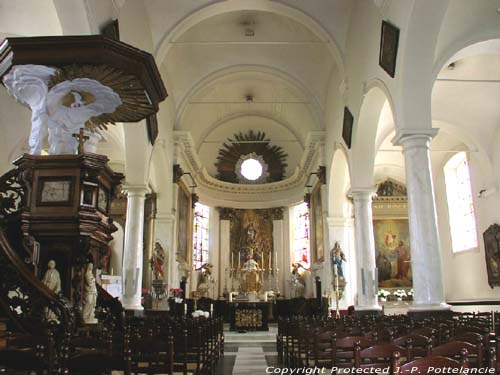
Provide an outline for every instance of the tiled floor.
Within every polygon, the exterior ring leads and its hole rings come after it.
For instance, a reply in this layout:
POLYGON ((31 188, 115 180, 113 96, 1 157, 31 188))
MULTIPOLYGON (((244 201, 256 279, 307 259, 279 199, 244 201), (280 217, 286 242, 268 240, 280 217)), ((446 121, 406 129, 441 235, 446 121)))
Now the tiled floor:
POLYGON ((278 366, 278 361, 275 338, 276 336, 276 326, 271 326, 269 332, 252 332, 242 333, 230 332, 226 327, 225 332, 225 353, 224 357, 218 365, 216 375, 227 375, 231 374, 240 375, 255 375, 266 374, 266 368, 269 366, 278 366))

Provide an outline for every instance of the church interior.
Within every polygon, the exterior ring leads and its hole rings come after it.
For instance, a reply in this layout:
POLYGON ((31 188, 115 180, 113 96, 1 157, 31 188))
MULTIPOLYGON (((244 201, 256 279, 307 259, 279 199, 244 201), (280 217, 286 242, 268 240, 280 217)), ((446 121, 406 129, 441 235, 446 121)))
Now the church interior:
POLYGON ((375 369, 392 374, 435 374, 452 367, 458 373, 500 373, 497 354, 500 349, 500 217, 500 203, 500 137, 500 0, 0 0, 0 373, 15 374, 206 374, 367 373, 375 369))

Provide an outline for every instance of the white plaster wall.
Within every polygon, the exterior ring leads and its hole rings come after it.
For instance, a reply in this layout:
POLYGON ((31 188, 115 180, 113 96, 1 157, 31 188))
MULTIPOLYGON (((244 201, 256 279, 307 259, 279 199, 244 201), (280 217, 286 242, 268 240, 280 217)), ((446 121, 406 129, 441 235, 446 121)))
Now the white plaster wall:
MULTIPOLYGON (((500 194, 497 192, 487 197, 479 198, 477 196, 480 190, 489 187, 482 184, 484 180, 481 172, 481 168, 475 153, 469 153, 469 161, 476 218, 478 241, 478 248, 458 253, 453 253, 452 248, 446 192, 443 169, 445 162, 454 154, 448 154, 444 157, 434 157, 432 165, 433 169, 438 219, 444 274, 446 301, 498 300, 500 296, 500 288, 491 289, 487 281, 487 273, 482 233, 493 223, 500 223, 500 214, 498 210, 500 203, 500 194)), ((496 181, 500 176, 496 172, 496 181)))

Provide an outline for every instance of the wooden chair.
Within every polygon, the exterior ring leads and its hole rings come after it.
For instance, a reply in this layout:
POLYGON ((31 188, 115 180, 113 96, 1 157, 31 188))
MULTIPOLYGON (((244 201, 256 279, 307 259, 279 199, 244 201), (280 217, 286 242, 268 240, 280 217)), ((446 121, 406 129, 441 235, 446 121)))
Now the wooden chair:
MULTIPOLYGON (((399 360, 400 356, 399 353, 395 353, 391 370, 391 375, 404 375, 409 374, 413 375, 428 374, 441 374, 443 368, 457 369, 459 371, 468 367, 467 352, 463 350, 461 362, 446 357, 436 356, 430 356, 412 361, 402 365, 401 366, 399 360)), ((457 372, 460 375, 464 375, 466 371, 457 372)))
POLYGON ((335 359, 333 348, 333 341, 336 333, 330 330, 320 332, 319 328, 316 328, 313 338, 313 345, 311 354, 309 355, 310 359, 310 363, 307 363, 310 367, 312 362, 315 367, 321 368, 326 367, 333 367, 335 359))
POLYGON ((394 344, 379 344, 361 350, 360 345, 356 345, 354 355, 355 355, 354 364, 356 368, 364 368, 387 369, 391 366, 394 353, 402 353, 405 360, 405 362, 411 360, 410 350, 394 344))
POLYGON ((40 374, 45 373, 50 374, 54 374, 53 367, 53 363, 49 363, 45 354, 47 349, 41 345, 37 345, 37 348, 27 349, 8 349, 0 351, 0 373, 8 375, 14 375, 20 372, 40 374))
POLYGON ((354 355, 355 347, 365 348, 374 345, 373 341, 369 338, 362 336, 349 336, 338 339, 334 335, 332 340, 332 344, 333 358, 334 366, 338 368, 350 368, 354 366, 354 355))
POLYGON ((447 343, 431 349, 431 355, 434 355, 446 357, 453 359, 458 359, 463 354, 461 354, 463 350, 467 350, 469 363, 476 367, 480 368, 484 366, 483 351, 482 343, 480 341, 477 346, 467 342, 459 341, 452 341, 447 343))
POLYGON ((410 335, 401 336, 397 338, 392 341, 393 344, 401 346, 405 348, 410 349, 411 360, 424 357, 430 354, 432 346, 432 338, 421 335, 415 334, 408 334, 410 335))

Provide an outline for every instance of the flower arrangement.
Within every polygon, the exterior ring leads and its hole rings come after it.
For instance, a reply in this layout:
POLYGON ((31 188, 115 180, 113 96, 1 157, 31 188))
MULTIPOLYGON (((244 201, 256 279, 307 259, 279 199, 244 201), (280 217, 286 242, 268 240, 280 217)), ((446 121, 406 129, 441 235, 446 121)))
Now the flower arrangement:
POLYGON ((407 295, 406 291, 402 289, 400 289, 396 290, 393 294, 395 296, 399 299, 401 299, 407 296, 407 295))
POLYGON ((413 297, 414 293, 414 289, 412 289, 414 288, 410 289, 407 293, 408 296, 413 297))
POLYGON ((383 298, 387 298, 391 293, 389 291, 382 289, 380 291, 379 289, 377 296, 383 298))
POLYGON ((180 288, 171 288, 170 290, 170 294, 173 295, 174 299, 176 303, 182 303, 183 301, 183 296, 182 298, 183 292, 184 291, 180 288))

